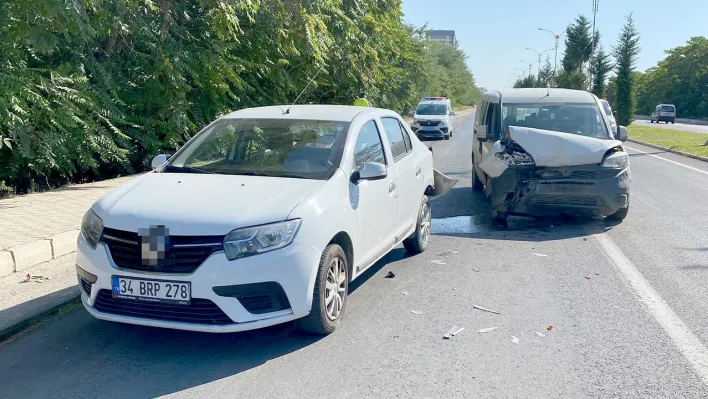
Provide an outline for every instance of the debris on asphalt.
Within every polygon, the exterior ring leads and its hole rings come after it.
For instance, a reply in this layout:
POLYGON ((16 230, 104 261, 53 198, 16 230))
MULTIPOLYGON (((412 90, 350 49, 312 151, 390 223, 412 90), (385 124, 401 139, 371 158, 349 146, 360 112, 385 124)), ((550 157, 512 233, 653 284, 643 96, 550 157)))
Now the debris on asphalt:
POLYGON ((454 336, 458 334, 465 329, 462 327, 457 326, 453 326, 443 337, 445 339, 449 339, 454 336))
POLYGON ((475 272, 480 272, 480 270, 476 269, 472 269, 474 273, 475 272))
POLYGON ((402 292, 400 293, 407 296, 411 294, 410 293, 406 291, 404 291, 402 292))
POLYGON ((539 257, 548 257, 548 255, 547 254, 533 253, 532 254, 539 257))
POLYGON ((385 277, 386 278, 395 278, 395 274, 393 272, 389 271, 385 277))
POLYGON ((591 277, 593 276, 589 275, 585 277, 587 280, 591 280, 593 278, 591 277))
POLYGON ((479 330, 478 333, 487 333, 495 330, 499 327, 489 327, 491 328, 487 328, 479 330))
POLYGON ((547 327, 547 330, 550 331, 553 329, 553 326, 551 325, 547 327))
POLYGON ((456 254, 459 252, 455 250, 448 250, 436 254, 437 256, 441 256, 446 257, 452 254, 456 254))
POLYGON ((489 309, 476 304, 472 306, 474 307, 472 308, 476 309, 492 313, 496 314, 500 314, 500 312, 489 309))
POLYGON ((512 340, 511 339, 512 343, 517 344, 520 342, 519 338, 515 336, 511 336, 512 340))
POLYGON ((418 315, 422 315, 422 312, 413 310, 410 310, 411 313, 418 315))
POLYGON ((41 275, 32 275, 28 273, 26 276, 25 280, 22 281, 25 282, 30 282, 43 283, 43 282, 51 279, 50 277, 46 277, 41 275))
POLYGON ((431 260, 430 263, 434 263, 440 265, 447 265, 445 264, 447 263, 442 260, 431 260))
POLYGON ((583 241, 587 241, 587 238, 583 238, 583 241))
POLYGON ((536 331, 536 333, 539 337, 543 338, 547 336, 546 335, 540 332, 536 331))

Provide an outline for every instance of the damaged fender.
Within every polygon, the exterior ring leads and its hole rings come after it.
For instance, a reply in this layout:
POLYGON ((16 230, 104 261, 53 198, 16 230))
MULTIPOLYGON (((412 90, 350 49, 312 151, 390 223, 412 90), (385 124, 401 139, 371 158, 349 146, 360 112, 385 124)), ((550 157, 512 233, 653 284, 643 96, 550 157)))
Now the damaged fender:
POLYGON ((435 169, 433 169, 434 179, 434 186, 432 191, 428 195, 429 199, 437 198, 447 193, 458 181, 451 179, 442 173, 435 169))
POLYGON ((479 164, 479 168, 487 175, 492 178, 500 177, 508 167, 508 165, 500 160, 496 155, 496 154, 504 151, 504 147, 501 143, 501 141, 497 141, 493 143, 491 150, 483 155, 481 160, 479 164))

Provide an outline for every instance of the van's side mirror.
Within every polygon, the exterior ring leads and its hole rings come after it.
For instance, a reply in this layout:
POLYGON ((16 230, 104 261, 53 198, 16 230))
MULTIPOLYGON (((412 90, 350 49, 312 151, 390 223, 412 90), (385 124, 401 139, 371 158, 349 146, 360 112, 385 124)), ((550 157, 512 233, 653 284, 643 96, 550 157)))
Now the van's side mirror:
POLYGON ((453 116, 457 114, 453 111, 450 111, 449 114, 451 116, 453 116))
POLYGON ((612 111, 613 116, 616 118, 618 117, 618 115, 617 111, 612 111))
POLYGON ((628 140, 628 131, 626 127, 624 126, 618 126, 619 138, 619 140, 623 142, 628 140))
POLYGON ((488 140, 487 133, 488 135, 487 129, 488 125, 480 125, 476 130, 476 135, 478 140, 482 142, 486 142, 488 140))
POLYGON ((164 154, 158 154, 152 159, 151 163, 151 167, 152 169, 156 169, 162 165, 168 160, 168 156, 164 154))

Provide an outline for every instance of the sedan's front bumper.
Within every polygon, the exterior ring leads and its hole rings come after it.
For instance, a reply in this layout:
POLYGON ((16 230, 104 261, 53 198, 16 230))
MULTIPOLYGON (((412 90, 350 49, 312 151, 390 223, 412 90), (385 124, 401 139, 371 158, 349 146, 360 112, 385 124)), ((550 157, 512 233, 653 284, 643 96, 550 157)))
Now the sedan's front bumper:
MULTIPOLYGON (((76 262, 82 294, 83 305, 91 315, 100 319, 131 324, 205 332, 232 332, 256 329, 290 321, 308 315, 311 309, 313 286, 321 254, 316 248, 297 242, 283 249, 230 262, 223 252, 216 252, 208 258, 190 275, 141 272, 118 268, 113 261, 107 246, 101 243, 94 251, 79 237, 76 262), (190 282, 192 302, 211 303, 207 309, 203 306, 160 306, 124 299, 111 298, 111 278, 114 276, 184 282, 190 282), (277 288, 284 297, 272 311, 255 311, 244 301, 253 299, 264 286, 277 288), (201 311, 221 314, 221 320, 212 320, 207 317, 199 317, 201 311), (92 281, 85 281, 87 276, 92 281), (240 296, 245 292, 246 297, 240 296)), ((272 296, 272 292, 260 292, 261 296, 272 296)))

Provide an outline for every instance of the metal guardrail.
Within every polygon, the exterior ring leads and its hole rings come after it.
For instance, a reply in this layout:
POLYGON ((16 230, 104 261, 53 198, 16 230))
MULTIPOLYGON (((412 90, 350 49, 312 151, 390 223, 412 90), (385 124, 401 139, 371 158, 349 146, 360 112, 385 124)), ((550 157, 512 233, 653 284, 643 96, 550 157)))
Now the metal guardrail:
MULTIPOLYGON (((678 123, 690 124, 695 125, 708 125, 708 120, 692 119, 681 118, 677 118, 676 121, 678 123)), ((650 120, 650 116, 640 115, 635 115, 635 119, 638 120, 650 120)))

